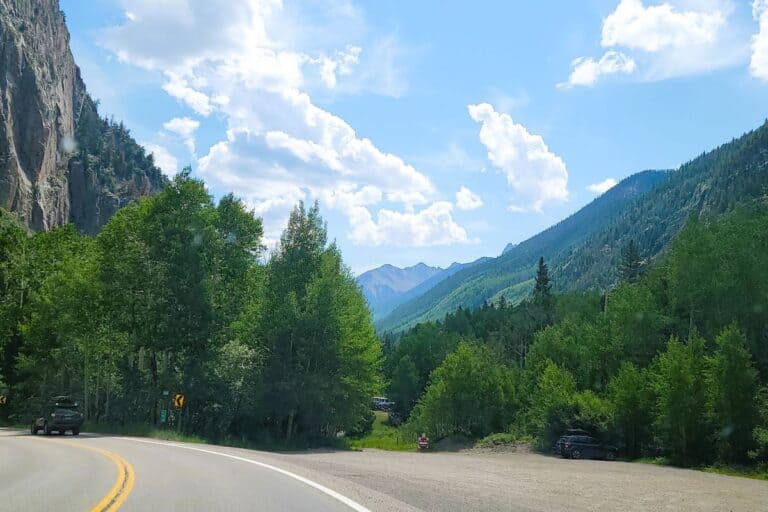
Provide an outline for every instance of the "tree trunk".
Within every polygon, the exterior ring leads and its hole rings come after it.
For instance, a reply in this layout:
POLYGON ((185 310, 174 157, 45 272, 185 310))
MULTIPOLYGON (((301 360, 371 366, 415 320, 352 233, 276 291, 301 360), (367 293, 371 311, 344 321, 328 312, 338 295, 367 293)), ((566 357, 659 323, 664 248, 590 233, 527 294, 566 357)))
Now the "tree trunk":
POLYGON ((84 356, 83 382, 84 396, 83 398, 84 402, 84 415, 86 420, 90 419, 89 413, 88 384, 88 351, 86 346, 84 356))
POLYGON ((689 343, 692 339, 694 330, 694 325, 693 304, 690 305, 689 316, 689 328, 688 339, 689 343))
POLYGON ((288 419, 288 422, 286 430, 286 445, 290 444, 293 432, 294 424, 294 419, 296 411, 295 409, 290 411, 288 419))
POLYGON ((158 381, 158 371, 157 364, 156 355, 153 350, 150 359, 150 367, 152 382, 152 400, 151 421, 153 425, 157 426, 158 416, 157 410, 158 406, 157 401, 158 381))
POLYGON ((110 387, 109 383, 107 384, 105 395, 104 416, 105 420, 109 423, 109 416, 110 394, 110 387))

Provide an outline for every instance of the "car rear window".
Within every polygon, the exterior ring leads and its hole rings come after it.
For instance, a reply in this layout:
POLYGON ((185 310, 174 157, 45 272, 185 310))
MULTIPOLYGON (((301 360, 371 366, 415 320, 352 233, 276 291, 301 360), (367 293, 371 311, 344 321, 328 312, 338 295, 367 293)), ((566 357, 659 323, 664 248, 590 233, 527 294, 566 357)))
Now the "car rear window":
POLYGON ((61 409, 66 410, 77 411, 79 407, 78 408, 78 404, 74 403, 57 403, 53 405, 55 409, 61 409))

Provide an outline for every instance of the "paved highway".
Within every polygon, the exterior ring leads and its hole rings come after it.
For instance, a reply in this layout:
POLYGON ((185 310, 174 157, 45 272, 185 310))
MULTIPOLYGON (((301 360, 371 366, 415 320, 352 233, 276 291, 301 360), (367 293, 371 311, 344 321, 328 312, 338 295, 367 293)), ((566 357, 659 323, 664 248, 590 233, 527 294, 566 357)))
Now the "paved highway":
POLYGON ((106 436, 32 436, 25 432, 0 429, 0 512, 71 511, 256 511, 479 511, 749 511, 768 510, 768 482, 646 464, 562 459, 527 453, 503 453, 472 451, 453 453, 397 453, 372 450, 360 452, 316 451, 284 454, 214 446, 106 436))
POLYGON ((222 449, 200 445, 171 443, 140 439, 84 435, 78 436, 32 436, 24 432, 2 429, 0 433, 0 511, 114 511, 248 511, 331 512, 368 511, 362 505, 320 484, 289 471, 261 462, 257 458, 227 453, 222 449))

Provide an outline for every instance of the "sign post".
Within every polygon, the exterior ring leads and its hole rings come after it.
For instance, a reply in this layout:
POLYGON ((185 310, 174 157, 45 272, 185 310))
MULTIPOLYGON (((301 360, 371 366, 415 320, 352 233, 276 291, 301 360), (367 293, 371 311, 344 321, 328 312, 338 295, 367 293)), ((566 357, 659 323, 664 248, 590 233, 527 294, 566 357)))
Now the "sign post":
POLYGON ((181 433, 181 424, 183 411, 183 407, 185 402, 185 395, 180 393, 176 393, 173 399, 173 403, 174 407, 178 409, 178 418, 176 423, 177 431, 181 433))

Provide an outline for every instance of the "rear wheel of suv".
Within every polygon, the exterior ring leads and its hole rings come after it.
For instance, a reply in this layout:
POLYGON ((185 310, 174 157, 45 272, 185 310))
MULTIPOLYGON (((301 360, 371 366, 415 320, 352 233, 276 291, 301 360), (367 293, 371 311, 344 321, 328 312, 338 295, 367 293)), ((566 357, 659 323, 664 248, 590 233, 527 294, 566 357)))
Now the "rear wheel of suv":
POLYGON ((575 449, 571 451, 571 458, 574 459, 580 459, 582 455, 580 451, 581 450, 575 449))
POLYGON ((614 461, 616 458, 616 454, 614 451, 610 450, 606 452, 606 457, 605 455, 606 460, 610 461, 614 461))
POLYGON ((80 432, 79 429, 80 428, 76 428, 72 429, 72 435, 74 436, 78 436, 80 432))
POLYGON ((58 434, 60 435, 64 435, 66 431, 62 429, 63 430, 58 430, 58 434))

